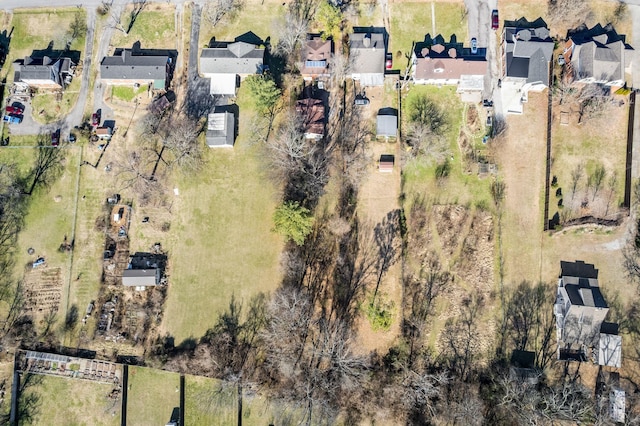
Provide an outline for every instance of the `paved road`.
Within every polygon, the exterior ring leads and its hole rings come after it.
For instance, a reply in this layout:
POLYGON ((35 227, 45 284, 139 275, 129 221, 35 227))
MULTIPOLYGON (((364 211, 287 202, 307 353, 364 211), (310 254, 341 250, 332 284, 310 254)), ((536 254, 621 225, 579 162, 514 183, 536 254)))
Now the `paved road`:
MULTIPOLYGON (((91 8, 96 8, 101 5, 103 0, 3 0, 0 9, 5 10, 9 10, 21 8, 55 7, 77 7, 79 4, 88 9, 91 8)), ((132 0, 114 0, 114 5, 120 5, 135 2, 132 0)), ((167 0, 146 0, 150 3, 167 3, 167 0)), ((171 3, 178 4, 184 4, 187 0, 170 0, 171 3)), ((200 0, 201 3, 204 0, 200 0)))

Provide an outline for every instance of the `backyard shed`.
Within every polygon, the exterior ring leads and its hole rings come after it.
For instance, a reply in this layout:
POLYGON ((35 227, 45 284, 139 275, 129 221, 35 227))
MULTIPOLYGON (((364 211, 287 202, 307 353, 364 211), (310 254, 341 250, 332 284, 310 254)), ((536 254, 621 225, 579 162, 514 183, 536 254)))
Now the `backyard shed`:
POLYGON ((131 287, 144 288, 150 286, 157 286, 160 280, 160 270, 156 268, 151 268, 149 269, 127 269, 123 271, 122 278, 122 283, 124 286, 131 287))
POLYGON ((206 139, 207 145, 211 148, 224 147, 233 148, 235 137, 235 123, 234 116, 231 112, 210 113, 208 116, 206 139))
POLYGON ((379 163, 379 171, 382 172, 386 172, 388 173, 393 172, 394 164, 394 159, 395 161, 394 155, 384 154, 380 156, 379 163))
POLYGON ((383 108, 379 110, 377 117, 377 131, 376 133, 377 137, 392 138, 397 137, 398 125, 398 113, 397 109, 393 108, 383 108))

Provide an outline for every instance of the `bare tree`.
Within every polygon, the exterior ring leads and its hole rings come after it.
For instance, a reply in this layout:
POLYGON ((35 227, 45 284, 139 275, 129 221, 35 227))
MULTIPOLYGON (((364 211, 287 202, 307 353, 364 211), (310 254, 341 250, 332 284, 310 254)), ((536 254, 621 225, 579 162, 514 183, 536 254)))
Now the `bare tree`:
POLYGON ((601 188, 603 183, 606 176, 606 170, 603 164, 599 163, 601 164, 597 164, 595 170, 590 174, 589 179, 590 185, 593 189, 593 196, 592 200, 595 200, 598 192, 601 188))
POLYGON ((374 237, 376 245, 378 249, 378 258, 376 264, 377 275, 376 284, 371 304, 374 304, 382 278, 388 270, 399 258, 401 247, 401 235, 400 210, 395 210, 388 213, 381 223, 376 224, 374 231, 374 237))
POLYGON ((133 0, 133 7, 129 15, 130 19, 129 23, 127 27, 126 34, 128 34, 131 30, 140 13, 144 10, 148 3, 148 0, 133 0))
POLYGON ((36 157, 32 168, 29 177, 32 183, 29 188, 25 193, 27 195, 32 195, 33 191, 39 186, 45 186, 51 183, 63 170, 62 162, 65 156, 65 152, 64 148, 51 146, 49 134, 40 134, 38 137, 38 143, 36 147, 36 157))
POLYGON ((204 12, 204 16, 214 27, 226 16, 232 16, 241 10, 244 4, 242 0, 214 0, 206 4, 204 12))
POLYGON ((68 37, 67 46, 70 47, 74 40, 87 31, 87 25, 86 20, 82 11, 81 10, 77 10, 74 15, 74 18, 70 25, 68 32, 68 37))
POLYGON ((572 201, 573 201, 578 185, 582 178, 584 173, 584 167, 583 163, 578 163, 575 167, 571 172, 572 197, 572 201))
POLYGON ((405 133, 405 141, 410 149, 407 153, 410 159, 420 156, 438 163, 442 162, 446 158, 450 155, 450 151, 448 141, 440 135, 433 132, 431 126, 425 123, 417 121, 412 121, 409 124, 405 133))
POLYGON ((617 175, 617 171, 614 170, 612 174, 610 176, 607 183, 608 189, 608 191, 606 207, 604 216, 607 217, 610 206, 611 200, 616 190, 618 181, 616 180, 618 179, 617 175))
POLYGON ((279 26, 279 37, 278 42, 275 48, 276 53, 288 59, 292 58, 295 51, 305 39, 307 33, 309 28, 309 21, 289 10, 288 10, 279 26))

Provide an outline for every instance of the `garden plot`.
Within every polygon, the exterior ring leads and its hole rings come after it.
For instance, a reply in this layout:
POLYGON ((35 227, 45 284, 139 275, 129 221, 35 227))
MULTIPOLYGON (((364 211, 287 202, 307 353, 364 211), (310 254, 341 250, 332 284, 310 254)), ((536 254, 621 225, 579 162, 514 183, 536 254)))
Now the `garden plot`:
POLYGON ((62 293, 63 283, 61 268, 57 267, 48 268, 43 265, 29 270, 25 273, 24 280, 25 303, 24 310, 26 314, 40 314, 53 313, 57 312, 60 306, 60 301, 62 293))

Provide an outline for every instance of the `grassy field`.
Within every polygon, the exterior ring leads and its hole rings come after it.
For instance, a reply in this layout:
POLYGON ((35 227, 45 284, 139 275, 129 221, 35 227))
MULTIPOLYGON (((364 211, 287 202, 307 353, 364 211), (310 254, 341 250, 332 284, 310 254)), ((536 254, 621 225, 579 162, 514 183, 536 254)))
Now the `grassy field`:
MULTIPOLYGON (((216 379, 194 376, 185 376, 185 423, 189 425, 225 426, 237 424, 237 388, 216 379)), ((261 426, 267 424, 299 424, 303 419, 302 414, 293 408, 271 403, 261 396, 253 393, 250 397, 246 391, 243 400, 242 424, 250 426, 261 426)))
POLYGON ((435 3, 435 34, 433 34, 433 25, 431 3, 403 3, 390 3, 390 31, 389 50, 394 56, 394 69, 403 70, 407 65, 407 56, 411 56, 413 43, 424 40, 426 34, 430 34, 432 38, 439 34, 448 42, 454 34, 459 42, 469 43, 467 25, 463 14, 464 8, 461 3, 435 3))
POLYGON ((271 0, 267 0, 261 3, 255 2, 246 2, 242 10, 237 15, 232 18, 225 18, 214 28, 206 18, 206 10, 203 10, 200 31, 200 35, 199 46, 203 47, 207 45, 213 36, 219 41, 232 41, 237 37, 247 32, 252 32, 265 41, 270 36, 270 43, 273 47, 277 44, 279 29, 283 23, 283 19, 286 9, 282 2, 271 0))
MULTIPOLYGON (((171 49, 175 47, 175 41, 177 36, 175 31, 175 7, 171 6, 156 4, 149 4, 138 16, 130 32, 127 34, 119 30, 115 30, 110 44, 115 47, 130 48, 136 40, 141 42, 141 48, 171 49)), ((133 7, 129 5, 122 14, 122 24, 126 30, 130 20, 130 13, 133 7)))
POLYGON ((84 380, 60 377, 38 376, 43 381, 30 388, 25 392, 35 393, 39 398, 39 403, 36 410, 37 414, 32 422, 26 424, 35 425, 100 426, 115 426, 120 424, 121 399, 108 399, 108 397, 114 386, 107 384, 101 384, 84 380))
POLYGON ((128 424, 143 426, 152 426, 166 424, 170 418, 174 407, 179 407, 180 403, 179 396, 179 374, 141 367, 129 367, 129 388, 127 402, 127 420, 128 424))
POLYGON ((251 132, 250 113, 246 110, 249 105, 241 90, 238 103, 241 111, 239 136, 232 150, 205 150, 206 165, 196 176, 180 176, 175 186, 180 190, 172 208, 171 237, 167 244, 169 252, 170 275, 163 329, 173 335, 178 343, 189 337, 200 337, 215 322, 217 315, 226 309, 232 295, 246 303, 257 292, 275 290, 279 281, 278 256, 281 250, 282 240, 272 232, 272 215, 278 198, 276 189, 271 185, 260 165, 260 160, 250 138, 251 132))
POLYGON ((147 86, 142 86, 137 89, 132 88, 134 87, 122 86, 111 86, 112 93, 112 97, 129 102, 131 102, 134 98, 140 94, 144 93, 148 90, 147 86))
MULTIPOLYGON (((84 9, 68 8, 21 10, 15 12, 9 25, 13 27, 13 33, 11 38, 10 51, 3 70, 12 82, 13 78, 13 70, 11 63, 32 53, 32 51, 46 49, 51 42, 54 50, 63 50, 67 40, 67 34, 70 25, 78 11, 86 16, 84 9)), ((71 43, 71 50, 79 50, 83 55, 86 34, 83 33, 71 43)))

